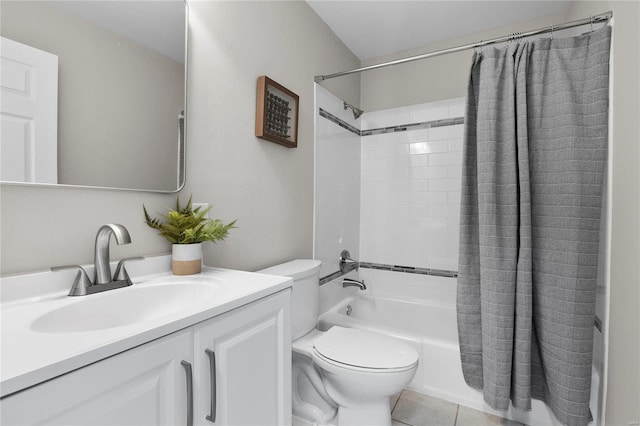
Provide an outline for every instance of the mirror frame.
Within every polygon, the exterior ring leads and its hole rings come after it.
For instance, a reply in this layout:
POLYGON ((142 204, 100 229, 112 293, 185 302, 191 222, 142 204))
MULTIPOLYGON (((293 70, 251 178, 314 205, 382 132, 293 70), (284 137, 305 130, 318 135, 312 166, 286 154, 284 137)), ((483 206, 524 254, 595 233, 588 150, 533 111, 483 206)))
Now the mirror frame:
POLYGON ((16 186, 27 187, 77 189, 91 189, 121 191, 130 191, 169 194, 179 193, 184 187, 186 182, 186 152, 187 130, 188 114, 187 109, 188 67, 189 27, 189 8, 187 0, 183 0, 185 11, 185 40, 184 75, 184 113, 183 136, 181 141, 179 141, 178 154, 178 187, 174 190, 147 189, 143 188, 132 188, 67 184, 40 183, 34 182, 0 181, 0 186, 16 186))

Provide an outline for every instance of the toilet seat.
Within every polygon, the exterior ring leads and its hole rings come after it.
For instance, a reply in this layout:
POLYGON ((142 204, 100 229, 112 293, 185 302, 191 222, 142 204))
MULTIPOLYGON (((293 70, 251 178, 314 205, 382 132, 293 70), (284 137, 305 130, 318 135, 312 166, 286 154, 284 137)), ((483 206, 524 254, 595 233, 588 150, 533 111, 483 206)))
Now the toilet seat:
POLYGON ((346 372, 348 371, 355 372, 379 374, 400 373, 414 369, 417 365, 418 361, 408 366, 404 367, 380 369, 376 369, 365 367, 361 367, 339 362, 328 358, 319 353, 314 348, 313 359, 315 364, 322 369, 330 369, 335 372, 342 371, 346 372))
POLYGON ((389 373, 399 371, 404 371, 414 368, 418 362, 418 354, 412 347, 403 342, 388 336, 364 330, 335 326, 313 341, 313 355, 321 360, 334 366, 356 371, 383 372, 389 373))

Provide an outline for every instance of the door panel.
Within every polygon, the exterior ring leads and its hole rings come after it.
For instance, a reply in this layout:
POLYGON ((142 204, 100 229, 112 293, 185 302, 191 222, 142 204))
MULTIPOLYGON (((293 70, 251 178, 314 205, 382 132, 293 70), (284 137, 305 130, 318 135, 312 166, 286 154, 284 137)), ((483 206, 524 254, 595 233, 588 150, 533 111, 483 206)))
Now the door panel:
POLYGON ((0 39, 1 47, 0 112, 1 127, 0 142, 0 180, 7 181, 57 183, 57 114, 58 80, 58 56, 3 37, 0 39))

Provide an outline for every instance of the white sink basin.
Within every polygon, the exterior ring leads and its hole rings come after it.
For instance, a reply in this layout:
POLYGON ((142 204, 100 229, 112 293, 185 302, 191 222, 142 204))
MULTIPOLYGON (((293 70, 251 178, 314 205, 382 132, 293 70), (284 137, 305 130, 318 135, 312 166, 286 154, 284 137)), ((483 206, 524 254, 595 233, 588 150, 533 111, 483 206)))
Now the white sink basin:
POLYGON ((92 331, 130 325, 173 314, 210 301, 219 291, 215 285, 208 284, 179 282, 146 286, 133 286, 87 296, 77 296, 78 301, 49 312, 35 319, 31 324, 31 329, 38 332, 51 333, 63 333, 92 331))

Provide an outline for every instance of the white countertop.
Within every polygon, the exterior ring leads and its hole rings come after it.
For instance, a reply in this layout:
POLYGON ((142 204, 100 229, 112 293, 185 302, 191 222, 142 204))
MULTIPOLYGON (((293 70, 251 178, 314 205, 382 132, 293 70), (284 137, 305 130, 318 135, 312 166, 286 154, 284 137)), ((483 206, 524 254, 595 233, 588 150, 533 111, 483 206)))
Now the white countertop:
POLYGON ((186 277, 174 276, 169 272, 149 274, 149 264, 162 264, 164 269, 170 262, 169 255, 143 261, 147 266, 128 267, 134 286, 86 296, 67 297, 74 273, 63 274, 50 272, 2 278, 1 331, 0 341, 1 349, 0 389, 2 397, 36 384, 179 330, 290 287, 292 282, 290 278, 239 271, 205 267, 201 274, 186 277), (137 287, 160 285, 164 282, 174 286, 185 280, 194 280, 200 284, 215 285, 218 290, 212 299, 192 306, 183 311, 127 325, 91 331, 69 332, 41 332, 31 329, 34 320, 46 313, 88 298, 98 299, 104 295, 137 287), (137 276, 136 271, 147 272, 145 276, 137 276), (61 284, 61 279, 67 280, 65 285, 61 284), (43 292, 43 288, 54 291, 43 292))

